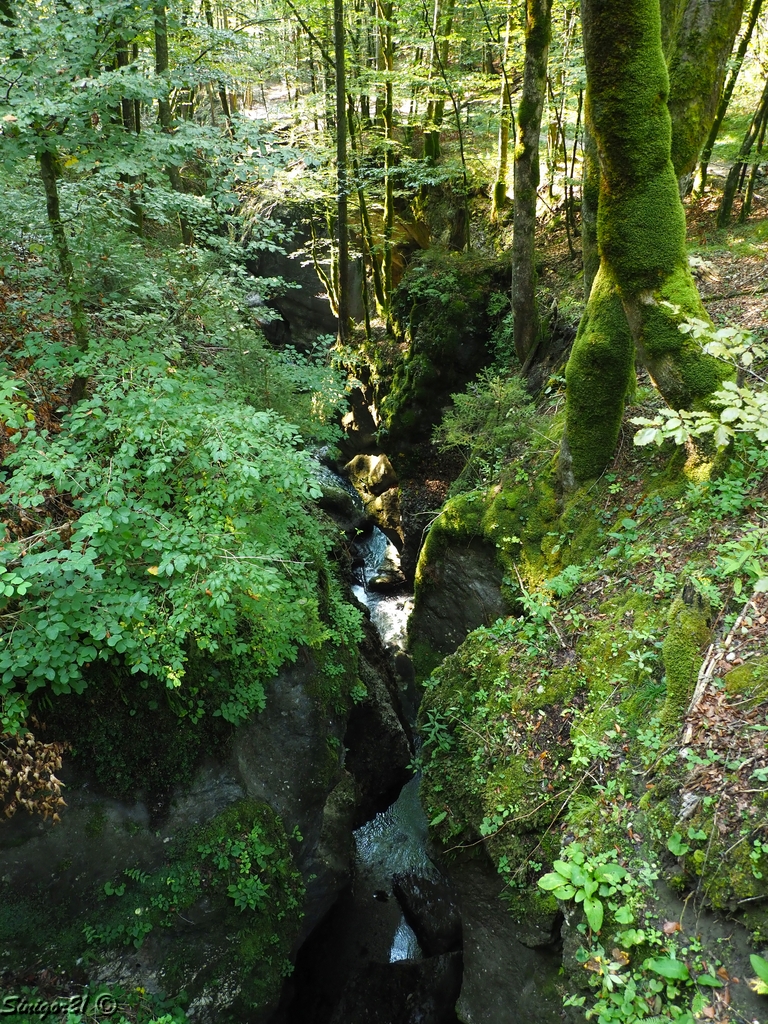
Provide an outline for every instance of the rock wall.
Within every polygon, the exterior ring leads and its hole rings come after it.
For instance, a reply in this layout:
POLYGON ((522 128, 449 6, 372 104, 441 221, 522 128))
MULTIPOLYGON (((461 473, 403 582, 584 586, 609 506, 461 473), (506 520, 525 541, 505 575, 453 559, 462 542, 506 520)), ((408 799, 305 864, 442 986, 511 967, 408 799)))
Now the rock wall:
POLYGON ((0 973, 29 977, 42 968, 108 984, 168 994, 186 990, 192 1001, 187 1012, 194 1021, 217 1023, 232 1019, 266 1020, 277 1005, 284 972, 281 964, 294 953, 349 881, 352 825, 372 809, 380 809, 404 780, 412 751, 386 656, 369 624, 358 662, 368 693, 360 705, 328 707, 319 694, 317 665, 307 651, 268 686, 265 709, 236 730, 230 748, 212 752, 186 784, 172 789, 159 819, 145 796, 126 801, 111 799, 85 771, 63 770, 67 803, 58 826, 20 813, 0 827, 0 973), (269 895, 265 903, 237 911, 226 893, 226 882, 242 882, 238 874, 216 887, 215 865, 198 850, 207 843, 226 853, 227 843, 246 841, 251 828, 258 828, 260 849, 268 848, 261 874, 269 881, 269 895), (183 892, 163 909, 161 903, 172 875, 183 892), (136 922, 152 920, 154 927, 143 935, 136 922), (94 929, 87 943, 83 927, 94 929), (198 881, 187 895, 195 871, 198 881))

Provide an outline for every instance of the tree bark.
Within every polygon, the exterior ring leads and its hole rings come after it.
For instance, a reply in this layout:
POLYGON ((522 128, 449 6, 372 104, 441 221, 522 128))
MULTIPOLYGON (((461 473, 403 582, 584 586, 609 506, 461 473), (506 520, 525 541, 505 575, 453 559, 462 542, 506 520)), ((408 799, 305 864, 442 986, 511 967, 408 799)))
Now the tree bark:
MULTIPOLYGON (((55 151, 50 148, 44 148, 39 155, 40 175, 46 198, 47 218, 61 274, 70 305, 73 331, 78 350, 82 353, 88 352, 89 342, 86 315, 79 296, 73 286, 74 273, 65 230, 62 220, 57 182, 58 174, 58 157, 55 151)), ((70 387, 69 404, 74 405, 84 397, 87 381, 85 377, 76 374, 70 387)))
MULTIPOLYGON (((436 0, 431 34, 433 42, 430 75, 445 77, 449 52, 449 37, 452 31, 455 0, 447 0, 445 8, 436 0)), ((435 163, 441 156, 441 127, 445 110, 445 100, 443 95, 429 100, 426 115, 427 124, 424 133, 424 157, 435 163)))
POLYGON ((349 285, 347 148, 345 57, 344 0, 334 0, 334 33, 336 80, 336 165, 338 258, 337 262, 338 336, 339 342, 345 343, 349 335, 349 285))
POLYGON ((720 99, 715 117, 702 151, 701 158, 698 191, 703 194, 707 180, 709 161, 723 120, 727 111, 754 29, 759 14, 761 9, 763 0, 753 0, 747 24, 736 53, 735 60, 729 77, 720 99))
POLYGON ((659 0, 583 0, 582 13, 587 81, 587 105, 599 154, 601 174, 598 217, 600 265, 566 371, 566 426, 561 461, 561 475, 566 488, 601 474, 611 459, 619 433, 626 395, 632 383, 635 351, 671 408, 705 407, 709 396, 732 372, 715 358, 703 355, 699 342, 677 328, 688 316, 708 320, 688 266, 685 244, 685 218, 671 156, 672 123, 667 105, 668 75, 662 50, 659 0))
POLYGON ((737 192, 753 146, 760 132, 761 124, 768 111, 768 78, 756 110, 741 146, 737 160, 731 168, 725 184, 717 221, 718 227, 726 227, 730 220, 734 200, 737 192))
MULTIPOLYGON (((162 77, 167 76, 169 65, 166 10, 165 4, 161 2, 154 5, 155 72, 157 76, 162 77)), ((167 95, 158 99, 159 121, 164 133, 171 134, 173 130, 173 121, 170 101, 167 95)), ((183 194, 184 189, 178 165, 168 164, 166 169, 172 188, 177 192, 183 194)), ((193 244, 194 238, 191 228, 184 217, 180 213, 179 218, 183 243, 189 245, 193 244)))
POLYGON ((394 183, 393 179, 394 157, 394 104, 392 74, 394 67, 392 28, 393 7, 392 0, 377 0, 377 8, 381 24, 379 28, 380 42, 380 55, 386 75, 384 99, 382 114, 385 136, 384 164, 385 180, 383 242, 383 283, 388 313, 392 286, 392 240, 394 229, 394 183))
POLYGON ((671 156, 676 176, 689 182, 700 152, 715 117, 725 78, 728 62, 742 19, 744 0, 687 0, 675 36, 671 42, 667 57, 670 84, 668 104, 672 122, 672 137, 671 156))
POLYGON ((506 23, 504 42, 501 55, 502 79, 500 91, 499 112, 500 117, 498 139, 497 174, 493 189, 491 216, 492 221, 498 220, 499 214, 507 205, 507 191, 508 157, 510 126, 512 122, 512 116, 511 93, 506 72, 506 63, 508 56, 511 30, 512 6, 510 1, 507 6, 506 23))
POLYGON ((584 128, 581 219, 582 253, 584 280, 584 297, 588 300, 600 262, 597 235, 597 223, 600 183, 600 170, 598 153, 590 117, 585 108, 584 128))
POLYGON ((548 53, 550 40, 552 0, 527 0, 526 9, 525 51, 522 93, 517 120, 517 138, 514 161, 514 226, 512 254, 512 274, 514 341, 517 357, 524 364, 539 342, 540 326, 536 301, 535 246, 536 212, 539 180, 539 149, 542 115, 545 96, 548 53))

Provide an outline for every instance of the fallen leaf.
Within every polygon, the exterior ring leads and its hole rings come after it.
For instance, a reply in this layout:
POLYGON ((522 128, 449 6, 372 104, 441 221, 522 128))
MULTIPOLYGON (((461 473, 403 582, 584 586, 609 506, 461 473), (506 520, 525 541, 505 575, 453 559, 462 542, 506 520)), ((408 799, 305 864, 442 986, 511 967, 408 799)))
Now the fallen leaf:
POLYGON ((665 921, 662 927, 664 934, 669 936, 677 932, 682 931, 682 925, 677 921, 665 921))

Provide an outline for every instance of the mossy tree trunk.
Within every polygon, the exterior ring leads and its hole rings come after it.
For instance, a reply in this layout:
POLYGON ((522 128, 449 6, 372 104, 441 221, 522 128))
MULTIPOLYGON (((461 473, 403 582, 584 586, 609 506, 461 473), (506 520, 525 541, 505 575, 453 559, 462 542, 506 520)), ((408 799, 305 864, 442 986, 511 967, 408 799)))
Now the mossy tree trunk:
POLYGON ((681 192, 685 191, 716 113, 725 78, 728 62, 742 19, 744 0, 687 0, 674 36, 670 41, 667 56, 670 83, 668 105, 672 121, 672 139, 671 156, 676 175, 681 182, 681 192))
POLYGON ((338 258, 337 263, 338 339, 341 344, 345 343, 349 335, 349 267, 348 218, 347 150, 345 53, 344 0, 334 0, 334 30, 336 89, 336 159, 338 258))
POLYGON ((599 158, 590 117, 585 111, 583 145, 582 195, 581 216, 582 255, 584 281, 584 297, 588 300, 600 261, 597 240, 597 218, 599 198, 600 176, 599 158))
POLYGON ((510 126, 513 122, 510 87, 506 71, 506 64, 509 50, 512 14, 511 0, 509 0, 507 7, 505 35, 501 59, 502 80, 500 92, 500 98, 497 170, 496 179, 493 189, 491 220, 496 222, 500 212, 507 206, 507 189, 508 157, 510 126))
POLYGON ((704 355, 697 340, 677 329, 688 316, 708 320, 688 266, 685 245, 685 218, 671 157, 671 120, 667 105, 668 77, 662 49, 659 0, 583 0, 582 10, 587 81, 587 107, 599 154, 601 174, 597 229, 600 266, 567 368, 566 428, 560 467, 566 487, 597 476, 609 463, 617 441, 626 395, 633 382, 634 349, 669 405, 675 408, 699 407, 731 372, 714 358, 704 355))
POLYGON ((753 0, 746 26, 738 47, 728 80, 719 101, 715 117, 702 151, 700 169, 698 191, 703 194, 707 182, 708 168, 709 161, 723 120, 727 111, 735 86, 740 71, 764 0, 753 0))
POLYGON ((551 27, 552 0, 526 0, 525 53, 522 92, 517 121, 517 137, 514 156, 514 218, 512 260, 514 343, 518 358, 524 365, 537 346, 541 333, 535 294, 535 244, 536 210, 540 177, 539 164, 539 151, 542 115, 546 88, 547 66, 551 27))

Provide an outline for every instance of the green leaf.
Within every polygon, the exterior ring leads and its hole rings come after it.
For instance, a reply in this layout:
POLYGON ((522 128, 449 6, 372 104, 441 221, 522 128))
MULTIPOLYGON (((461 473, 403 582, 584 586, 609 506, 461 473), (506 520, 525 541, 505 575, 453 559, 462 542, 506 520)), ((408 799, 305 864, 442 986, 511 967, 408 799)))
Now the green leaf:
POLYGON ((571 880, 573 879, 573 873, 574 865, 570 862, 559 860, 555 860, 553 864, 555 871, 565 878, 571 880))
POLYGON ((587 897, 584 901, 584 910, 590 927, 594 932, 598 932, 602 926, 604 914, 604 910, 602 902, 598 899, 594 899, 587 897))
POLYGON ((559 872, 551 872, 541 877, 538 881, 538 886, 546 891, 551 891, 563 886, 563 884, 568 880, 562 876, 559 872))
POLYGON ((723 987, 723 982, 711 974, 704 974, 698 976, 696 979, 697 984, 707 986, 707 987, 718 988, 723 987))
POLYGON ((759 979, 768 985, 768 960, 756 954, 750 954, 750 961, 752 968, 759 979))
POLYGON ((683 981, 691 979, 687 966, 683 962, 669 958, 657 958, 646 961, 647 967, 664 978, 683 981))
POLYGON ((443 811, 437 814, 430 822, 430 826, 436 826, 443 822, 447 816, 447 811, 443 810, 443 811))
POLYGON ((667 845, 668 850, 676 857, 684 856, 688 852, 690 851, 690 847, 682 841, 682 835, 676 831, 670 835, 667 845))
POLYGON ((557 899, 565 901, 573 898, 576 894, 576 890, 574 886, 568 883, 555 890, 552 893, 557 899))
POLYGON ((652 443, 657 440, 657 436, 661 432, 655 427, 647 427, 634 434, 633 443, 638 446, 644 446, 652 443))
POLYGON ((595 876, 598 880, 616 883, 624 879, 627 873, 623 867, 614 863, 606 863, 595 868, 595 876))

